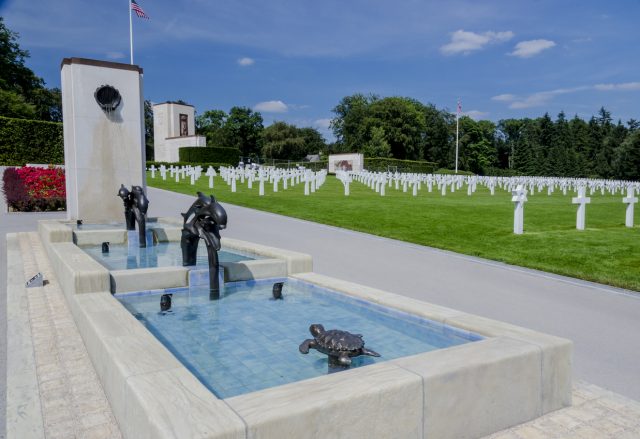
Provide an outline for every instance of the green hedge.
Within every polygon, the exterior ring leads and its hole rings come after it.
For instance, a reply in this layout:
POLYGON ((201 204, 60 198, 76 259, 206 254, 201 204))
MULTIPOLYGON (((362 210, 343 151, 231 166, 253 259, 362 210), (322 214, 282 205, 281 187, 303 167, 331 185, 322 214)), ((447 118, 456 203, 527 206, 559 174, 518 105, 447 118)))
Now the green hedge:
POLYGON ((32 120, 0 117, 0 165, 19 166, 29 163, 52 164, 64 164, 64 148, 62 123, 56 123, 32 120))
POLYGON ((321 161, 312 162, 308 162, 300 161, 302 162, 297 162, 300 166, 304 166, 306 168, 315 172, 322 170, 328 170, 328 160, 319 160, 321 161))
MULTIPOLYGON (((456 175, 456 174, 455 170, 441 168, 436 171, 432 173, 437 174, 447 174, 456 175)), ((458 170, 457 175, 462 175, 469 176, 476 175, 472 172, 468 171, 458 170)))
POLYGON ((424 161, 418 161, 404 160, 389 158, 364 158, 364 169, 370 171, 385 172, 389 170, 389 168, 397 168, 397 172, 414 173, 433 173, 437 168, 437 164, 432 162, 424 161))
POLYGON ((183 147, 179 149, 179 161, 182 162, 195 163, 200 164, 205 162, 212 163, 222 163, 235 166, 239 163, 241 154, 240 150, 236 148, 220 147, 183 147))

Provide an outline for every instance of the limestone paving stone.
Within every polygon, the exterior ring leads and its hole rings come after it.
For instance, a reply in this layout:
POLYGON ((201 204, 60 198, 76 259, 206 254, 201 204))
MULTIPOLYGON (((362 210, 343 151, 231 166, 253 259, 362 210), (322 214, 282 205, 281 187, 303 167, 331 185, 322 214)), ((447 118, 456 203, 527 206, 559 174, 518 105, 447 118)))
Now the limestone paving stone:
POLYGON ((621 396, 614 393, 590 384, 579 381, 573 385, 573 406, 552 412, 532 421, 487 436, 483 439, 524 439, 528 438, 555 439, 585 438, 590 439, 640 439, 640 403, 621 396))
POLYGON ((40 241, 35 233, 23 233, 18 235, 26 275, 40 271, 48 282, 45 286, 27 289, 28 308, 32 333, 36 368, 43 418, 45 438, 83 438, 87 437, 120 438, 121 434, 88 355, 59 285, 53 275, 52 270, 40 241))

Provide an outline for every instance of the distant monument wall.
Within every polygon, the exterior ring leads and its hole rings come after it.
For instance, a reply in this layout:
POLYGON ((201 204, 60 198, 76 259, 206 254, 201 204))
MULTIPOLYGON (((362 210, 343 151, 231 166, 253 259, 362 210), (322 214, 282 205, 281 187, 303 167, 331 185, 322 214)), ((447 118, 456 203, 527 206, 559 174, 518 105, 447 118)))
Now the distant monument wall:
POLYGON ((157 104, 153 105, 154 139, 154 160, 161 162, 175 162, 179 161, 179 149, 182 147, 206 147, 206 137, 195 135, 195 111, 194 106, 172 102, 157 104))
POLYGON ((123 221, 122 201, 116 196, 121 183, 126 186, 139 185, 146 189, 142 83, 143 77, 141 68, 133 65, 79 58, 64 58, 61 66, 64 146, 66 174, 67 214, 69 219, 80 219, 86 222, 123 221))

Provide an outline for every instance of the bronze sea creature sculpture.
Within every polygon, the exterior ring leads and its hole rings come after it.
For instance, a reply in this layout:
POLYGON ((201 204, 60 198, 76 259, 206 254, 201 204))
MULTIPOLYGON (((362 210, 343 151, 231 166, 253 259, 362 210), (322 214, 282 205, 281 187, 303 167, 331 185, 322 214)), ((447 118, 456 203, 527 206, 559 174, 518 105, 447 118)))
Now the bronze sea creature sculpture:
POLYGON ((117 194, 123 201, 125 212, 126 229, 129 231, 135 230, 137 222, 139 237, 139 245, 142 249, 147 246, 146 237, 146 220, 149 202, 141 186, 132 186, 132 190, 130 191, 122 184, 117 194))
POLYGON ((197 198, 186 213, 182 213, 184 220, 181 241, 181 246, 184 266, 196 265, 199 239, 204 239, 208 256, 210 284, 210 299, 220 299, 220 282, 218 277, 219 265, 218 252, 221 248, 221 240, 220 231, 227 227, 227 215, 225 210, 216 200, 213 195, 207 196, 198 191, 197 198))
POLYGON ((299 347, 299 351, 304 354, 308 353, 310 349, 315 349, 329 356, 329 362, 345 367, 351 366, 351 358, 363 355, 378 357, 382 356, 374 351, 364 347, 365 343, 361 334, 353 334, 349 332, 337 329, 327 330, 320 324, 312 324, 309 329, 310 332, 314 338, 305 340, 299 347))

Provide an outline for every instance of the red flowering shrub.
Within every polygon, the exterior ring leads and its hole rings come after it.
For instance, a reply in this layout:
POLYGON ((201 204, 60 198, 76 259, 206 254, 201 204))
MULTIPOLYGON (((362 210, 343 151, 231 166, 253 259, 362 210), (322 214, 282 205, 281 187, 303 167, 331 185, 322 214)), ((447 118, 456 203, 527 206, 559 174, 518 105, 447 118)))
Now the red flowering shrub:
POLYGON ((6 168, 3 178, 3 189, 8 206, 19 211, 48 211, 64 209, 66 203, 65 180, 64 170, 60 168, 49 168, 23 167, 21 168, 6 168))

